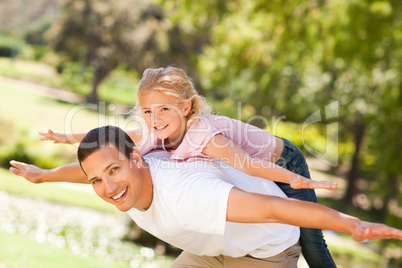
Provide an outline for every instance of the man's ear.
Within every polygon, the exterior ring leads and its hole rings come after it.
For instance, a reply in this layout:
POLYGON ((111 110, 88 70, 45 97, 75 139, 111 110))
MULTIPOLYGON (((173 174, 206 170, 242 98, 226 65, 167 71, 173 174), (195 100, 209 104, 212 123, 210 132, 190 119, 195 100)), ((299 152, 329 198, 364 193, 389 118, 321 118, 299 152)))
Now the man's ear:
POLYGON ((188 115, 191 109, 192 104, 191 101, 186 101, 185 103, 184 101, 182 108, 183 106, 183 115, 186 116, 188 115))
POLYGON ((136 164, 137 168, 140 168, 142 164, 142 158, 140 150, 136 147, 133 147, 132 155, 132 159, 135 164, 136 164))

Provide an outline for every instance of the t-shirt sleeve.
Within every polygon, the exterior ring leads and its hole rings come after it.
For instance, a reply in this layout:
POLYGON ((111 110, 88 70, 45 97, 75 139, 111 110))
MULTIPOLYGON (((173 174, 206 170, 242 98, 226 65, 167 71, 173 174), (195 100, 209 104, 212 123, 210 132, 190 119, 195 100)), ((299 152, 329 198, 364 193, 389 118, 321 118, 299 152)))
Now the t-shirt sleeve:
POLYGON ((141 143, 138 147, 142 155, 144 155, 151 151, 152 150, 157 148, 157 142, 158 140, 154 133, 150 133, 149 132, 144 134, 143 135, 143 139, 141 143))
POLYGON ((198 121, 191 126, 184 137, 180 145, 173 154, 171 158, 173 160, 187 160, 193 157, 199 157, 203 158, 205 157, 202 153, 202 151, 212 138, 216 135, 222 132, 209 120, 205 117, 201 117, 198 121))
POLYGON ((191 176, 187 178, 188 180, 180 193, 177 197, 177 204, 175 212, 183 228, 189 230, 202 233, 223 235, 225 231, 227 206, 229 194, 234 185, 221 180, 215 176, 206 173, 205 177, 199 178, 199 172, 197 178, 191 176))

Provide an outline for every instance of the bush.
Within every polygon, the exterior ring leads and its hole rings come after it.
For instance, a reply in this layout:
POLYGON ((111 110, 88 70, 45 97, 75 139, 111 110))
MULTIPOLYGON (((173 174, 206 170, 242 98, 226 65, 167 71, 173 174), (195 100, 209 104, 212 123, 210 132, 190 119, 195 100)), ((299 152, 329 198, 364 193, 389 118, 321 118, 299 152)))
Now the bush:
POLYGON ((22 40, 17 37, 13 37, 11 34, 1 33, 0 34, 0 57, 13 57, 13 58, 17 57, 21 59, 33 59, 34 57, 34 52, 31 46, 28 45, 22 40))
POLYGON ((47 41, 45 37, 45 32, 49 30, 52 26, 52 22, 48 21, 46 21, 39 24, 37 24, 26 31, 24 39, 28 44, 39 45, 43 45, 41 46, 47 45, 47 41))
POLYGON ((17 52, 12 52, 16 49, 16 41, 11 36, 4 34, 0 34, 0 57, 10 57, 15 53, 17 54, 17 52))
POLYGON ((7 168, 11 165, 8 163, 12 160, 14 160, 27 163, 34 163, 35 165, 35 158, 29 154, 27 148, 26 143, 23 142, 25 141, 18 141, 12 148, 0 156, 0 166, 7 168))
POLYGON ((26 130, 18 131, 13 123, 10 121, 0 117, 0 166, 6 168, 10 167, 9 161, 14 160, 36 165, 42 168, 47 169, 53 168, 72 162, 76 162, 76 153, 68 150, 63 150, 63 148, 59 146, 52 146, 52 144, 46 144, 35 139, 30 138, 26 130), (51 147, 53 149, 46 149, 47 145, 51 147))
POLYGON ((11 160, 15 160, 28 163, 34 163, 35 160, 33 156, 29 154, 27 148, 28 140, 25 135, 20 133, 16 130, 14 125, 10 121, 0 118, 0 134, 1 132, 0 141, 0 166, 6 168, 10 167, 9 163, 11 160), (7 131, 3 130, 7 129, 7 131))
POLYGON ((40 60, 46 55, 51 52, 51 48, 50 50, 48 47, 41 45, 32 45, 33 53, 33 58, 35 61, 39 61, 40 60))

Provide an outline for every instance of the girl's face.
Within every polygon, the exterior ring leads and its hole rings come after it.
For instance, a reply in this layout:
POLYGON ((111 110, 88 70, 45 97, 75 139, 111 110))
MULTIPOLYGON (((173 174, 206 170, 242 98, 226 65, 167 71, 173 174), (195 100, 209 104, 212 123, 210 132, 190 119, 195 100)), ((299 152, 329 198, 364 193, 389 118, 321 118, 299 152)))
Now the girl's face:
POLYGON ((187 116, 191 108, 191 103, 190 101, 180 104, 175 96, 170 96, 156 90, 141 96, 139 98, 140 105, 142 109, 142 113, 149 128, 160 139, 167 140, 167 142, 178 146, 185 133, 187 121, 188 121, 187 116))

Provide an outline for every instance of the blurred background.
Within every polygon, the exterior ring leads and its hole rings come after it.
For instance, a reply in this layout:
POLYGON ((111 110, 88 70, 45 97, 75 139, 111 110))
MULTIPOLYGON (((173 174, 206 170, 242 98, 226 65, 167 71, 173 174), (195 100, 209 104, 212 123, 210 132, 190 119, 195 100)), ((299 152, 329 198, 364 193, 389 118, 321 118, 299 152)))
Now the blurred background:
MULTIPOLYGON (((51 128, 57 132, 85 132, 100 125, 111 124, 130 130, 135 125, 126 114, 134 103, 138 82, 145 69, 173 65, 184 69, 192 79, 199 92, 213 104, 215 112, 251 123, 290 140, 300 147, 308 159, 313 179, 335 181, 340 186, 333 192, 317 191, 320 203, 364 219, 402 228, 402 42, 402 2, 398 0, 270 0, 198 0, 0 0, 0 267, 168 267, 179 251, 144 233, 123 214, 97 197, 87 185, 31 184, 7 171, 11 159, 32 163, 44 168, 52 168, 75 161, 76 147, 39 141, 38 132, 51 128)), ((402 267, 402 243, 396 240, 355 242, 346 236, 330 232, 324 232, 331 251, 339 267, 402 267)), ((306 267, 301 259, 299 267, 306 267)))

